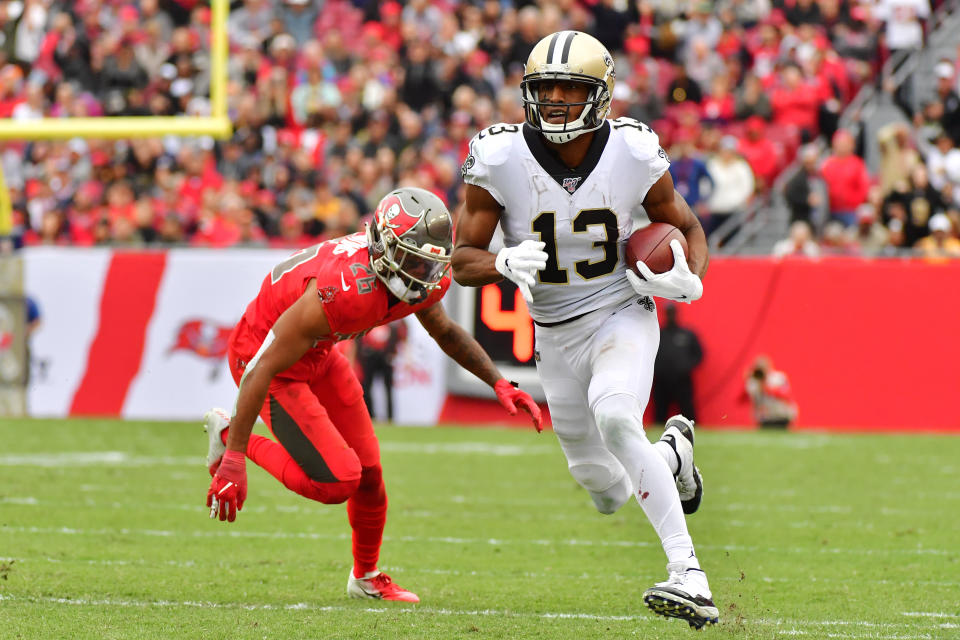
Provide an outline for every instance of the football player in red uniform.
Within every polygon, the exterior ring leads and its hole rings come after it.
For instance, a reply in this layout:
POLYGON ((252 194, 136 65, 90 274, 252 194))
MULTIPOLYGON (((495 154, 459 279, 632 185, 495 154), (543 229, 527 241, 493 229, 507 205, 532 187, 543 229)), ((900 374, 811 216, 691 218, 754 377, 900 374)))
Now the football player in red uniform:
POLYGON ((447 315, 439 302, 449 287, 453 229, 450 214, 440 199, 425 190, 407 187, 393 191, 382 199, 367 230, 300 250, 274 268, 230 336, 228 351, 229 367, 240 388, 232 417, 219 408, 204 416, 209 439, 208 464, 213 477, 206 499, 212 517, 233 522, 246 497, 246 456, 265 469, 289 489, 309 499, 328 504, 347 503, 354 561, 346 589, 352 597, 418 602, 418 596, 398 586, 377 569, 387 506, 378 445, 359 383, 345 357, 333 347, 336 342, 362 335, 376 326, 413 314, 448 356, 493 387, 501 404, 513 415, 520 409, 528 412, 538 432, 541 427, 541 412, 530 396, 503 378, 481 346, 447 315), (277 440, 250 433, 259 413, 277 440))

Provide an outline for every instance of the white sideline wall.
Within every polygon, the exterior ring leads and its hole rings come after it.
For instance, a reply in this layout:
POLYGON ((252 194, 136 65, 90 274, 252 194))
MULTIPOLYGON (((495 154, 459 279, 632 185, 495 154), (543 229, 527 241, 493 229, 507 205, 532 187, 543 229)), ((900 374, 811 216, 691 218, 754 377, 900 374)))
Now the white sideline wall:
MULTIPOLYGON (((90 396, 117 396, 106 415, 146 419, 198 419, 212 406, 232 407, 237 391, 222 354, 222 337, 238 320, 271 268, 290 254, 290 250, 240 250, 173 249, 165 252, 123 252, 106 249, 32 248, 24 250, 26 294, 38 302, 42 323, 31 339, 31 380, 28 389, 28 412, 34 416, 58 417, 77 414, 75 406, 89 406, 90 396), (142 283, 134 281, 140 295, 130 297, 130 323, 126 322, 127 309, 122 303, 112 324, 120 331, 108 329, 102 316, 102 308, 117 309, 126 292, 116 290, 136 278, 140 259, 153 265, 156 277, 144 277, 142 283), (108 366, 112 356, 120 360, 133 358, 136 366, 121 375, 108 366), (90 358, 95 342, 102 357, 90 358), (125 270, 117 277, 118 263, 125 270)), ((445 397, 444 356, 415 319, 407 317, 408 339, 395 361, 395 422, 400 424, 435 425, 445 397)))

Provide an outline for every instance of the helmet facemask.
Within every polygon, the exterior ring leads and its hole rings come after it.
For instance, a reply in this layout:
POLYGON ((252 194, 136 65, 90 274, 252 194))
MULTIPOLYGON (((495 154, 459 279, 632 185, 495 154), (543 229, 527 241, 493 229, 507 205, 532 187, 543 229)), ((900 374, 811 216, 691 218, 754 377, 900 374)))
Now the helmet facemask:
POLYGON ((602 126, 610 101, 610 97, 606 82, 587 75, 559 72, 540 72, 526 75, 521 83, 522 99, 526 116, 526 122, 551 142, 558 143, 568 142, 585 133, 597 130, 602 126), (588 93, 584 101, 571 103, 557 103, 541 100, 539 96, 539 85, 544 81, 553 82, 577 82, 589 85, 588 93), (542 110, 564 109, 566 113, 565 122, 556 124, 545 121, 542 116, 542 110), (584 109, 576 119, 570 121, 570 110, 582 105, 584 109))

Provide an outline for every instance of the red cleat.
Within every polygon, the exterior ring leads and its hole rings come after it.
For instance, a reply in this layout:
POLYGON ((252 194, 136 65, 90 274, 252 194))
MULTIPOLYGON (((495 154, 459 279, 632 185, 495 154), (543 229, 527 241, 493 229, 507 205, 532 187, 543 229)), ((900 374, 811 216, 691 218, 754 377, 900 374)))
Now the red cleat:
POLYGON ((361 578, 356 578, 351 568, 347 586, 347 592, 352 598, 369 599, 378 599, 414 603, 420 602, 419 597, 415 594, 397 585, 387 574, 377 571, 375 575, 361 578))

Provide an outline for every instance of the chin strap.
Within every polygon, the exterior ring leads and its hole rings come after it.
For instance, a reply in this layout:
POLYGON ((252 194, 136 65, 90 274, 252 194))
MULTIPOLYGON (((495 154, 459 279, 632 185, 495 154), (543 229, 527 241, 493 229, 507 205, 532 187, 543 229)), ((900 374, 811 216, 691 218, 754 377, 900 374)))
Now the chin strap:
POLYGON ((402 301, 413 304, 423 301, 426 297, 426 292, 420 288, 416 288, 416 285, 408 285, 401 277, 394 273, 392 273, 383 280, 390 292, 396 297, 402 301))

